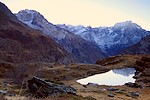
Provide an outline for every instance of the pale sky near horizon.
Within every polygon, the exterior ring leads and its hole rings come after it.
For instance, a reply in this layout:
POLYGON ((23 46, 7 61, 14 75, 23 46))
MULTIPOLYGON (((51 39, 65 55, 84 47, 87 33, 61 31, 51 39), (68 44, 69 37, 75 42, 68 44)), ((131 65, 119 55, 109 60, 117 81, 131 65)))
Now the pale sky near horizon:
POLYGON ((54 24, 63 24, 80 25, 96 27, 105 26, 112 26, 116 23, 118 22, 122 22, 130 20, 135 23, 136 23, 146 30, 150 30, 150 11, 149 13, 150 7, 150 0, 0 0, 0 2, 1 2, 7 5, 10 10, 14 13, 17 13, 18 11, 26 9, 35 10, 39 12, 50 22, 54 24))

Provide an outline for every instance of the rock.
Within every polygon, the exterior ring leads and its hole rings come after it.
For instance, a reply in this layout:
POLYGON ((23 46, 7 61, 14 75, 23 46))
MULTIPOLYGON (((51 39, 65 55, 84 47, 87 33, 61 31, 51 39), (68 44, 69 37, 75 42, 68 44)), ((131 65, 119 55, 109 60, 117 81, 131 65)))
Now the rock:
POLYGON ((107 91, 117 91, 118 89, 110 87, 110 88, 107 89, 107 91))
POLYGON ((114 97, 116 95, 112 94, 108 94, 108 97, 114 97))
POLYGON ((81 85, 86 88, 87 88, 87 85, 81 85))
POLYGON ((7 86, 9 83, 6 81, 5 80, 2 84, 2 86, 7 86))
POLYGON ((136 79, 138 78, 143 74, 141 72, 137 72, 136 71, 135 76, 132 77, 136 79))
POLYGON ((114 93, 124 94, 127 92, 124 90, 119 90, 114 93))
POLYGON ((8 91, 0 90, 0 96, 1 94, 5 95, 7 92, 8 91))
POLYGON ((139 66, 136 66, 136 70, 138 71, 136 75, 138 76, 135 77, 137 82, 147 83, 145 84, 150 83, 150 56, 148 55, 146 55, 144 56, 140 59, 136 61, 136 64, 139 66))
POLYGON ((87 86, 100 86, 98 84, 94 83, 88 83, 87 86))
POLYGON ((124 84, 126 85, 126 86, 134 88, 142 88, 142 86, 136 83, 129 82, 124 84))
POLYGON ((8 96, 15 96, 17 95, 13 93, 9 93, 8 96))
POLYGON ((102 90, 103 91, 107 91, 104 87, 102 90))
POLYGON ((137 92, 129 92, 129 94, 127 94, 127 96, 135 98, 139 97, 139 93, 137 92))
POLYGON ((47 82, 39 78, 35 77, 31 78, 33 79, 28 80, 28 86, 29 92, 35 96, 36 97, 42 97, 53 96, 63 94, 76 94, 76 90, 75 89, 71 87, 66 85, 62 85, 50 82, 47 82))

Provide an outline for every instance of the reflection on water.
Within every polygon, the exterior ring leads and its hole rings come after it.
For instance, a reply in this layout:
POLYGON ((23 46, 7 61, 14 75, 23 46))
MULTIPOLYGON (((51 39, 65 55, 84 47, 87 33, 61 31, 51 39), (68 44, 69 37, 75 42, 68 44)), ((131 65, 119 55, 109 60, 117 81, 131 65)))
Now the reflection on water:
POLYGON ((135 72, 135 69, 133 68, 126 68, 124 69, 119 69, 111 70, 105 73, 99 74, 98 74, 91 76, 88 77, 83 79, 77 80, 78 83, 85 85, 89 83, 96 83, 100 85, 109 85, 114 86, 119 85, 123 85, 128 82, 133 82, 134 84, 135 80, 133 77, 135 72))
POLYGON ((133 68, 126 68, 122 69, 116 69, 112 70, 114 73, 119 74, 126 76, 129 76, 135 73, 137 71, 133 68))

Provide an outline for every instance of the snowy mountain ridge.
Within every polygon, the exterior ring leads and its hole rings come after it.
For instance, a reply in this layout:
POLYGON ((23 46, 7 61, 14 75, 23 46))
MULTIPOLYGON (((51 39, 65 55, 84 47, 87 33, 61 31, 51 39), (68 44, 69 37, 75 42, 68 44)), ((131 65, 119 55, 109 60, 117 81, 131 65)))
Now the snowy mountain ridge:
POLYGON ((71 55, 79 62, 84 63, 95 63, 97 59, 105 58, 103 57, 105 56, 104 54, 101 50, 96 44, 86 40, 75 34, 69 31, 52 24, 53 23, 48 22, 39 12, 32 10, 26 10, 19 11, 16 15, 18 19, 22 22, 35 29, 37 29, 41 31, 45 34, 50 36, 51 37, 60 45, 71 55))
POLYGON ((27 9, 19 11, 16 15, 18 19, 22 22, 35 29, 41 30, 42 31, 46 34, 49 35, 54 39, 58 41, 64 38, 65 38, 65 36, 69 33, 63 30, 65 29, 63 29, 59 28, 51 23, 48 22, 44 17, 45 16, 43 16, 38 12, 34 10, 30 10, 27 9), (61 32, 61 34, 58 33, 58 30, 62 31, 61 32))
POLYGON ((33 28, 38 29, 42 31, 46 34, 49 35, 58 42, 59 41, 65 38, 68 33, 69 32, 73 33, 78 36, 88 41, 93 43, 99 47, 106 55, 110 56, 115 55, 119 53, 126 48, 135 44, 141 40, 141 38, 145 37, 146 35, 150 34, 150 32, 147 31, 143 29, 138 25, 137 24, 132 22, 133 21, 129 21, 118 23, 111 27, 100 27, 92 28, 91 26, 85 27, 81 25, 75 26, 71 25, 67 25, 63 24, 53 25, 53 24, 48 22, 41 14, 36 11, 32 10, 26 10, 28 9, 20 11, 17 15, 16 13, 16 15, 19 20, 23 22, 29 26, 33 28))
POLYGON ((122 50, 131 45, 135 44, 141 40, 141 38, 145 37, 146 35, 150 34, 150 32, 147 31, 143 29, 138 25, 134 23, 131 22, 133 21, 128 21, 124 22, 118 23, 111 27, 100 27, 96 28, 80 26, 64 25, 66 24, 61 25, 57 25, 58 27, 63 28, 76 34, 80 36, 86 40, 90 41, 97 44, 102 50, 105 54, 112 55, 114 55, 118 53, 122 50))

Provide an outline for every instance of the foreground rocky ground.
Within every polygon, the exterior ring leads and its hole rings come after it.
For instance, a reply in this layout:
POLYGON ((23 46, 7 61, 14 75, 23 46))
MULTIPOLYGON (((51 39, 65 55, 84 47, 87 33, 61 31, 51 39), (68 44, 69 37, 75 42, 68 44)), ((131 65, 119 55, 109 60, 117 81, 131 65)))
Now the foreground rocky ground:
POLYGON ((1 68, 4 67, 1 70, 0 77, 1 75, 0 84, 0 90, 1 98, 4 98, 9 100, 13 99, 14 100, 20 100, 18 99, 26 100, 33 99, 31 100, 38 99, 33 96, 31 96, 26 86, 27 81, 33 77, 34 76, 38 77, 44 80, 48 80, 52 81, 57 84, 65 84, 65 85, 73 87, 76 91, 76 95, 72 94, 62 94, 54 96, 50 96, 45 98, 41 98, 39 99, 52 100, 96 100, 94 99, 101 100, 135 100, 149 100, 150 98, 149 94, 150 92, 150 83, 149 78, 150 73, 149 68, 150 61, 149 56, 141 55, 119 55, 121 56, 117 56, 101 60, 102 61, 97 61, 97 64, 73 64, 65 65, 61 64, 43 63, 32 63, 16 64, 12 64, 5 62, 1 62, 1 68), (137 79, 136 84, 140 85, 139 86, 139 87, 132 86, 130 83, 131 87, 125 85, 121 86, 100 86, 96 84, 94 84, 82 85, 76 82, 77 79, 83 78, 92 75, 106 72, 112 69, 121 68, 126 68, 131 67, 136 68, 137 72, 135 78, 137 79))

